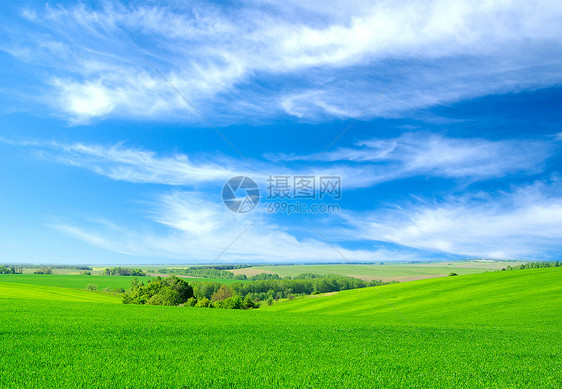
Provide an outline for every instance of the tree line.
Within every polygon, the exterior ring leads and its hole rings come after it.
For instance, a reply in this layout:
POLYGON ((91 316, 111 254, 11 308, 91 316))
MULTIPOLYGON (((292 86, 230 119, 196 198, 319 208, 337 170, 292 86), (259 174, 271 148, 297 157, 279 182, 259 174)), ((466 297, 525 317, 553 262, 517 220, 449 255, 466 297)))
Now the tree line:
POLYGON ((111 268, 106 268, 102 275, 106 275, 127 276, 147 276, 147 274, 141 269, 135 269, 119 267, 115 267, 111 268))
POLYGON ((246 283, 236 283, 231 286, 235 293, 244 296, 248 296, 255 301, 262 301, 271 297, 275 299, 284 298, 289 298, 292 296, 335 292, 345 290, 362 288, 372 286, 376 286, 395 282, 372 281, 368 282, 352 277, 337 275, 329 275, 304 278, 305 276, 301 274, 302 279, 297 278, 291 279, 269 280, 265 280, 246 283))
POLYGON ((25 268, 30 269, 35 269, 32 274, 52 274, 54 269, 69 269, 88 270, 92 270, 92 268, 87 266, 75 265, 55 265, 43 266, 37 267, 37 265, 0 265, 0 274, 23 274, 23 271, 25 268))
POLYGON ((163 268, 157 269, 158 273, 165 274, 185 275, 200 278, 223 279, 247 280, 251 281, 302 278, 309 277, 316 278, 321 276, 310 273, 304 273, 298 276, 294 277, 289 276, 281 277, 277 274, 267 273, 262 273, 251 276, 248 276, 244 274, 236 274, 227 270, 246 268, 250 266, 242 265, 218 265, 216 266, 200 266, 184 268, 163 268))
POLYGON ((504 269, 509 270, 516 270, 525 269, 540 268, 557 267, 561 267, 562 265, 562 261, 540 261, 538 262, 529 262, 524 264, 513 266, 509 266, 509 265, 504 269))
POLYGON ((247 279, 246 275, 241 274, 237 275, 229 271, 224 269, 224 267, 219 268, 209 267, 190 267, 186 268, 163 268, 157 269, 158 273, 165 274, 185 275, 194 277, 203 278, 228 279, 234 279, 245 280, 247 279))
POLYGON ((20 266, 0 266, 0 274, 22 274, 23 272, 23 268, 20 266))
POLYGON ((40 267, 39 269, 35 270, 33 274, 52 274, 52 268, 50 267, 40 267))
POLYGON ((219 265, 215 266, 202 266, 183 268, 161 268, 157 270, 158 273, 165 274, 185 275, 200 278, 223 279, 232 279, 244 281, 277 280, 306 279, 321 278, 326 276, 310 273, 302 273, 294 277, 288 276, 282 277, 277 274, 269 273, 260 273, 252 276, 248 276, 244 274, 235 274, 224 269, 236 269, 248 267, 243 265, 238 266, 234 265, 219 265))
POLYGON ((258 308, 262 302, 270 305, 276 300, 313 294, 326 293, 386 284, 397 282, 372 281, 368 282, 351 277, 335 275, 322 276, 306 273, 300 276, 309 278, 297 279, 273 279, 250 282, 242 282, 226 285, 217 282, 197 281, 189 283, 174 275, 163 278, 159 277, 149 280, 146 285, 136 278, 132 280, 131 287, 124 295, 123 302, 127 304, 174 305, 215 308, 238 309, 258 308))

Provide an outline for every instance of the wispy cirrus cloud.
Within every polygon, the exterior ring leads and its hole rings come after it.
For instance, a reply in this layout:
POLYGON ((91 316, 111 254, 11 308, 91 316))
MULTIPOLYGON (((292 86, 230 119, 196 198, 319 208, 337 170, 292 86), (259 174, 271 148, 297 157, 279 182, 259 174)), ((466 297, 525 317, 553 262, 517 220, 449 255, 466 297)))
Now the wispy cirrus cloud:
POLYGON ((555 152, 560 145, 557 139, 529 140, 506 140, 494 141, 477 138, 452 138, 438 134, 408 133, 396 138, 375 139, 359 142, 356 148, 343 148, 320 154, 301 155, 268 154, 265 160, 250 160, 244 161, 231 157, 216 154, 210 155, 200 154, 194 157, 179 153, 163 155, 147 150, 128 147, 122 143, 110 145, 77 143, 69 144, 54 142, 22 142, 18 144, 34 149, 45 159, 86 169, 115 180, 136 183, 147 183, 177 186, 190 186, 202 184, 221 185, 231 177, 241 175, 249 176, 264 184, 270 175, 296 175, 341 176, 347 190, 370 187, 385 182, 417 176, 436 177, 462 180, 467 183, 519 174, 532 174, 541 172, 546 162, 555 152), (308 167, 297 166, 299 161, 307 161, 308 167), (331 162, 327 167, 324 162, 331 162))
POLYGON ((408 247, 466 256, 474 256, 500 258, 535 258, 542 259, 556 257, 562 247, 562 184, 557 178, 552 181, 539 181, 532 184, 513 188, 512 192, 470 193, 458 196, 450 196, 440 201, 435 200, 419 204, 400 204, 369 215, 348 214, 348 221, 364 239, 396 243, 408 247))
MULTIPOLYGON (((282 165, 261 161, 249 164, 227 157, 209 163, 205 156, 193 159, 183 154, 164 156, 154 152, 126 147, 122 144, 108 146, 34 141, 19 144, 35 150, 45 159, 92 171, 117 181, 169 185, 148 207, 148 220, 165 229, 165 233, 106 223, 79 220, 51 223, 53 229, 97 247, 133 256, 184 259, 203 262, 211 260, 236 239, 222 260, 255 262, 342 261, 341 256, 319 236, 309 232, 303 236, 297 225, 281 223, 270 215, 256 210, 243 219, 226 209, 220 202, 220 188, 227 179, 241 173, 265 180, 269 168, 276 174, 282 165), (203 184, 215 189, 198 192, 195 188, 203 184), (237 240, 237 235, 247 227, 247 231, 237 240)), ((352 209, 344 209, 338 214, 329 215, 323 222, 330 226, 329 238, 342 245, 338 248, 348 260, 384 260, 416 258, 416 253, 438 253, 451 256, 526 257, 547 258, 560 248, 562 225, 562 188, 555 176, 551 179, 489 192, 467 192, 434 198, 422 203, 398 203, 359 213, 352 209), (345 249, 347 241, 359 241, 374 248, 345 249)), ((345 186, 347 191, 414 176, 439 177, 454 180, 485 180, 515 173, 533 174, 541 171, 541 166, 558 146, 558 139, 493 141, 481 139, 465 139, 419 133, 410 133, 399 137, 387 139, 373 139, 359 143, 355 149, 343 148, 324 154, 304 156, 270 156, 288 164, 281 169, 284 174, 304 173, 291 168, 291 161, 317 161, 320 165, 328 162, 338 165, 327 168, 310 163, 307 171, 320 174, 341 173, 355 185, 345 186)), ((318 217, 309 217, 309 221, 314 224, 318 217)))
POLYGON ((219 262, 252 263, 288 263, 314 261, 334 262, 399 259, 404 260, 413 258, 412 254, 384 248, 372 249, 347 249, 334 243, 338 248, 338 252, 318 235, 297 238, 290 228, 279 225, 266 218, 263 212, 253 213, 242 218, 226 209, 220 204, 209 199, 208 195, 198 192, 175 191, 160 196, 153 205, 152 216, 153 221, 168 228, 166 233, 140 231, 97 222, 77 221, 70 223, 54 223, 50 226, 60 232, 94 246, 137 257, 162 258, 193 263, 208 263, 219 257, 219 262))
POLYGON ((366 213, 349 210, 330 216, 332 227, 324 233, 331 239, 331 244, 315 233, 300 237, 291 227, 278 224, 262 212, 255 212, 242 218, 226 209, 203 193, 175 191, 160 196, 154 204, 151 217, 154 222, 170 229, 166 234, 113 226, 106 223, 86 223, 76 220, 70 223, 55 223, 50 226, 62 233, 94 246, 129 255, 207 263, 220 255, 220 262, 288 263, 314 261, 322 262, 416 260, 434 257, 476 257, 546 259, 555 258, 562 247, 562 194, 560 181, 540 182, 516 188, 510 192, 474 193, 421 203, 397 204, 393 207, 366 213), (359 241, 373 249, 349 249, 345 247, 347 241, 359 241), (336 244, 337 251, 330 245, 336 244))
POLYGON ((376 172, 371 167, 356 167, 336 166, 330 167, 312 166, 307 168, 282 165, 261 160, 242 160, 222 155, 201 153, 194 157, 179 153, 164 155, 144 149, 128 147, 122 143, 109 145, 76 143, 70 144, 46 141, 26 141, 20 142, 0 139, 1 142, 17 146, 28 147, 42 159, 88 170, 113 180, 134 183, 163 184, 164 185, 194 187, 201 185, 218 186, 235 176, 243 175, 251 177, 260 184, 265 184, 270 175, 308 175, 341 176, 348 188, 352 189, 369 186, 373 183, 376 172))
POLYGON ((214 183, 228 180, 234 175, 244 172, 235 168, 233 160, 229 160, 226 165, 221 164, 220 157, 214 156, 212 163, 209 159, 193 161, 185 154, 177 154, 169 156, 161 156, 154 152, 140 149, 128 148, 122 144, 110 145, 67 144, 51 143, 46 143, 47 149, 43 148, 42 153, 51 156, 58 162, 90 170, 96 173, 110 178, 114 180, 136 183, 146 183, 172 185, 186 185, 210 182, 214 183))
POLYGON ((19 25, 9 33, 10 40, 0 45, 1 49, 21 60, 48 69, 51 75, 43 81, 49 90, 44 100, 55 112, 75 124, 87 123, 96 118, 115 117, 199 121, 198 115, 186 108, 180 97, 145 62, 140 53, 150 60, 184 95, 220 123, 247 121, 249 110, 254 114, 252 120, 289 115, 309 120, 338 117, 345 118, 357 115, 412 58, 420 59, 414 68, 364 116, 400 116, 414 110, 495 93, 505 93, 556 85, 562 80, 560 47, 562 6, 556 1, 543 1, 539 3, 491 1, 479 5, 460 0, 403 3, 356 1, 343 7, 336 2, 303 4, 250 1, 243 7, 220 7, 204 2, 194 2, 188 7, 170 4, 156 6, 110 3, 95 7, 84 4, 26 9, 21 14, 28 25, 19 25))
POLYGON ((558 141, 549 139, 539 140, 502 140, 496 141, 479 138, 455 138, 437 134, 407 133, 395 138, 375 139, 358 142, 355 148, 341 148, 334 151, 316 154, 306 155, 268 154, 268 158, 273 161, 320 161, 379 166, 379 181, 387 181, 420 175, 449 178, 465 178, 478 180, 501 177, 516 173, 534 173, 541 172, 545 162, 559 146, 558 141), (526 153, 520 153, 523 148, 526 153))

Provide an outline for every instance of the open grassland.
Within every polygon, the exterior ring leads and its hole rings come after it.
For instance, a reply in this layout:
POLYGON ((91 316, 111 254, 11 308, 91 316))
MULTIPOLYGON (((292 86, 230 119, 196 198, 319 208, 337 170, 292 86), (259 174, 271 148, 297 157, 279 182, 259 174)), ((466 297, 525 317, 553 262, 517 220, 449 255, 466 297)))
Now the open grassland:
MULTIPOLYGON (((164 388, 193 387, 291 387, 298 388, 321 387, 361 388, 370 387, 533 387, 558 388, 562 385, 561 270, 557 269, 537 269, 434 279, 345 292, 284 303, 265 309, 246 311, 118 304, 119 298, 73 289, 73 296, 85 296, 78 302, 63 296, 55 300, 26 298, 31 286, 12 283, 0 283, 0 367, 0 387, 44 388, 49 387, 155 387, 164 388), (108 301, 88 302, 86 296, 100 296, 108 301)), ((48 294, 53 287, 41 287, 40 295, 48 294)))
MULTIPOLYGON (((135 277, 125 276, 82 275, 50 274, 8 274, 6 275, 0 275, 0 282, 47 286, 61 287, 66 288, 85 289, 87 285, 92 284, 96 285, 100 291, 106 288, 114 289, 117 288, 129 289, 131 281, 135 277)), ((136 277, 142 281, 146 282, 152 277, 136 277)))
POLYGON ((458 261, 456 262, 446 262, 411 264, 385 264, 381 265, 367 264, 357 265, 359 264, 311 265, 255 266, 248 268, 229 270, 236 274, 245 274, 249 276, 261 273, 275 273, 282 277, 289 276, 293 277, 302 273, 313 273, 322 275, 331 274, 350 276, 368 280, 378 280, 389 281, 393 280, 402 281, 409 281, 417 279, 432 278, 442 276, 447 276, 449 273, 454 272, 460 275, 473 274, 491 271, 501 270, 509 265, 514 266, 524 262, 476 262, 458 261))
POLYGON ((379 322, 424 325, 485 325, 489 326, 539 328, 556 328, 562 331, 562 268, 547 268, 488 273, 426 280, 344 291, 329 296, 314 298, 308 296, 262 309, 279 312, 350 316, 366 316, 371 320, 379 322))
MULTIPOLYGON (((93 275, 39 274, 0 274, 0 282, 59 287, 67 288, 84 289, 90 284, 96 285, 99 291, 108 288, 112 290, 118 288, 122 288, 126 290, 130 287, 131 282, 134 277, 130 276, 115 276, 93 275)), ((184 278, 188 282, 216 282, 224 284, 231 284, 235 282, 243 282, 238 280, 232 280, 197 278, 184 278)), ((136 277, 145 284, 154 277, 148 276, 136 277)))
MULTIPOLYGON (((89 302, 108 303, 113 304, 120 303, 120 300, 111 295, 99 293, 91 293, 73 289, 36 285, 0 282, 0 299, 5 300, 11 300, 12 303, 20 303, 20 300, 35 300, 33 301, 45 300, 69 302, 69 301, 78 302, 89 302)), ((22 304, 30 303, 27 301, 22 304)))

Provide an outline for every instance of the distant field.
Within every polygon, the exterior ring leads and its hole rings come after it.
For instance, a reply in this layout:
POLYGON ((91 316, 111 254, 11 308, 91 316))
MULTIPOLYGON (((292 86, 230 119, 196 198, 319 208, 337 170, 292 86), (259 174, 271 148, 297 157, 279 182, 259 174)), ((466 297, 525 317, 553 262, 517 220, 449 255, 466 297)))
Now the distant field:
POLYGON ((480 273, 488 271, 493 271, 501 269, 509 265, 514 266, 523 262, 454 262, 449 262, 410 264, 358 265, 341 264, 331 265, 297 265, 275 266, 256 266, 248 268, 231 270, 234 274, 245 274, 249 276, 261 273, 275 273, 282 277, 289 276, 295 276, 302 273, 333 274, 350 276, 368 280, 379 279, 386 281, 394 280, 401 281, 409 281, 417 279, 430 278, 441 276, 447 276, 449 273, 454 272, 460 275, 480 273))
POLYGON ((41 300, 46 300, 70 302, 92 302, 116 304, 122 301, 111 295, 106 294, 89 292, 75 289, 47 286, 27 284, 20 284, 12 282, 4 282, 0 281, 0 299, 15 300, 32 300, 36 301, 41 300))
MULTIPOLYGON (((64 274, 75 275, 79 275, 82 270, 72 269, 65 269, 67 268, 60 269, 55 268, 51 269, 52 273, 56 275, 64 274)), ((36 267, 27 267, 23 269, 23 274, 32 274, 37 270, 39 270, 39 267, 35 268, 36 267)), ((92 274, 100 274, 104 271, 103 270, 97 273, 92 271, 92 274)))
MULTIPOLYGON (((34 285, 51 286, 68 288, 85 289, 87 285, 92 284, 97 286, 99 291, 105 288, 109 288, 113 289, 118 288, 129 289, 131 281, 134 277, 122 276, 82 275, 70 275, 48 274, 44 275, 38 274, 2 274, 0 277, 0 282, 8 282, 34 285)), ((146 283, 152 277, 136 277, 146 283)))
MULTIPOLYGON (((226 279, 201 278, 190 277, 188 276, 179 275, 179 277, 181 277, 187 282, 217 282, 223 284, 229 285, 233 283, 242 282, 249 282, 248 280, 226 279)), ((158 275, 162 277, 166 277, 170 275, 168 274, 157 274, 149 272, 148 272, 151 276, 155 276, 158 275)))
POLYGON ((219 279, 199 278, 184 278, 185 281, 190 282, 215 282, 228 285, 239 282, 250 282, 247 280, 225 279, 219 279))
MULTIPOLYGON (((118 288, 128 289, 134 277, 128 276, 81 275, 41 274, 0 274, 0 282, 6 282, 35 285, 62 287, 67 288, 85 289, 87 285, 92 284, 97 286, 99 291, 105 288, 109 288, 113 289, 118 288)), ((188 282, 198 282, 202 281, 209 282, 216 282, 225 284, 229 284, 242 281, 236 280, 208 279, 198 278, 183 278, 188 282)), ((146 276, 137 278, 145 283, 154 277, 146 276)))
POLYGON ((0 367, 0 388, 98 387, 102 388, 123 387, 202 388, 215 387, 318 388, 413 387, 525 387, 558 388, 562 386, 562 314, 562 268, 524 270, 443 278, 376 287, 299 300, 248 311, 120 304, 119 298, 88 291, 0 282, 0 367))

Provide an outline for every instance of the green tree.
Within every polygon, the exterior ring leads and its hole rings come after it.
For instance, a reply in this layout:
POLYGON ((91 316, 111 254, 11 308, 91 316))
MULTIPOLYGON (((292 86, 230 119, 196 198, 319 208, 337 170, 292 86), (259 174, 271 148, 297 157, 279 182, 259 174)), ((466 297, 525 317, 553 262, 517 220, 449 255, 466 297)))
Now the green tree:
POLYGON ((179 305, 186 302, 193 297, 193 290, 189 284, 176 276, 171 276, 166 278, 157 277, 149 281, 146 286, 136 278, 132 280, 130 289, 123 295, 123 302, 127 304, 172 305, 179 305))
POLYGON ((242 304, 244 309, 258 308, 259 306, 259 304, 258 304, 251 299, 249 295, 245 297, 242 304))
POLYGON ((157 293, 151 296, 146 303, 150 305, 156 305, 175 306, 181 304, 182 300, 178 291, 174 290, 170 286, 165 286, 160 288, 157 293))
POLYGON ((196 307, 209 307, 211 303, 210 299, 204 298, 202 299, 197 300, 196 307))
POLYGON ((220 289, 210 297, 213 302, 225 300, 233 296, 233 290, 229 287, 226 285, 221 285, 220 289))

